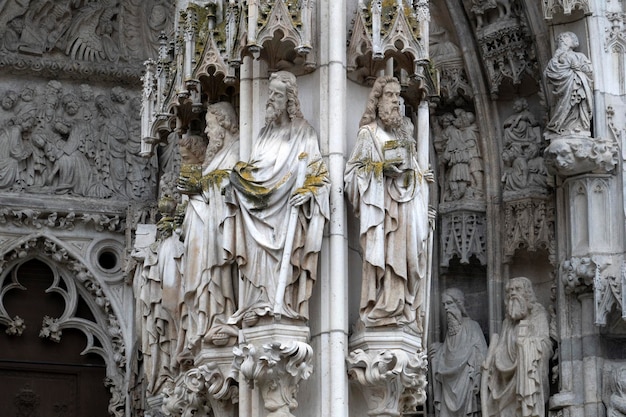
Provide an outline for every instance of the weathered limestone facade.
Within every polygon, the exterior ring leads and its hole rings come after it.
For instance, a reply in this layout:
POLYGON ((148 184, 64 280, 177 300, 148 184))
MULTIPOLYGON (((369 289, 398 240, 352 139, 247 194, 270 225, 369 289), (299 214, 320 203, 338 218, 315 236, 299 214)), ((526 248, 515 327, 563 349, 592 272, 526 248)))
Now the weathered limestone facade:
MULTIPOLYGON (((620 0, 248 0, 143 0, 71 1, 33 0, 0 2, 0 286, 0 408, 21 416, 52 415, 313 417, 455 415, 450 410, 464 406, 463 415, 530 415, 574 417, 626 416, 626 300, 624 158, 626 135, 626 5, 620 0), (232 166, 212 166, 190 161, 194 140, 211 148, 222 127, 239 140, 236 160, 249 162, 266 121, 266 103, 283 90, 269 79, 283 70, 296 76, 301 116, 314 129, 321 157, 315 176, 305 163, 297 190, 305 209, 287 210, 294 223, 283 247, 290 271, 279 277, 273 308, 255 315, 234 313, 250 298, 241 260, 230 258, 226 237, 243 204, 231 195, 232 166), (367 248, 381 248, 396 229, 387 229, 380 241, 364 232, 364 211, 349 202, 346 166, 361 135, 360 121, 377 77, 394 76, 400 89, 403 128, 408 134, 414 164, 400 164, 405 172, 413 171, 423 209, 406 227, 422 230, 424 238, 406 258, 420 264, 414 286, 404 291, 388 284, 389 254, 385 255, 381 276, 367 276, 367 248), (525 403, 497 404, 491 393, 498 392, 498 343, 508 336, 536 358, 515 358, 513 371, 533 374, 515 383, 525 403), (533 314, 512 319, 515 277, 527 277, 535 295, 533 314), (369 322, 366 285, 408 309, 369 322), (320 241, 302 246, 316 259, 311 275, 309 256, 297 265, 298 242, 312 236, 308 208, 320 210, 320 241), (475 350, 454 379, 440 376, 474 345, 475 350), (473 332, 466 349, 459 347, 455 318, 473 332), (234 119, 210 114, 215 103, 227 103, 236 113, 234 119), (205 229, 190 225, 194 206, 200 219, 214 219, 205 229), (446 391, 471 393, 442 405, 446 391), (220 265, 200 251, 219 247, 220 265), (531 317, 545 317, 548 327, 526 322, 531 317), (445 390, 452 379, 464 389, 445 390)), ((394 217, 390 200, 384 200, 383 219, 394 217)), ((271 271, 255 274, 271 290, 271 271)), ((245 241, 247 260, 262 252, 245 241)), ((381 162, 378 178, 387 178, 389 168, 381 162)), ((241 245, 242 232, 230 236, 241 245)))

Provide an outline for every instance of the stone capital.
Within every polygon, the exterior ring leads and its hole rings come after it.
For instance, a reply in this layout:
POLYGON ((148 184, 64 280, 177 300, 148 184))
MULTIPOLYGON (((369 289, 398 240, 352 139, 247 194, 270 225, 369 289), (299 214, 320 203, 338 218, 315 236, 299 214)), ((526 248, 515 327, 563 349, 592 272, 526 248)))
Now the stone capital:
POLYGON ((421 345, 421 338, 400 332, 382 330, 374 332, 369 331, 355 336, 350 341, 350 353, 347 359, 348 374, 351 381, 361 386, 366 398, 370 416, 383 417, 399 417, 405 412, 415 411, 416 405, 425 403, 426 397, 426 390, 427 356, 421 345))

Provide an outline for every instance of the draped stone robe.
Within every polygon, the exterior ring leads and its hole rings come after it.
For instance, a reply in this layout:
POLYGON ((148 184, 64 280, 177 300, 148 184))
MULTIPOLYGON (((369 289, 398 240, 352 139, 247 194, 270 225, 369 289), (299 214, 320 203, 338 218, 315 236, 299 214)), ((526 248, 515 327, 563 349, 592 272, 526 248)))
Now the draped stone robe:
POLYGON ((244 295, 240 302, 238 311, 231 317, 229 323, 239 323, 247 312, 262 316, 273 313, 280 268, 291 206, 288 201, 297 188, 296 181, 301 153, 306 155, 306 173, 305 188, 313 193, 313 197, 299 208, 289 271, 282 312, 283 316, 295 319, 308 319, 308 303, 313 283, 316 278, 318 254, 321 248, 324 223, 329 217, 329 205, 328 198, 329 182, 327 169, 321 158, 316 131, 303 119, 296 118, 287 126, 275 126, 271 124, 263 128, 253 147, 249 163, 239 162, 231 173, 230 216, 225 223, 226 247, 238 263, 243 284, 244 295))
POLYGON ((239 158, 239 141, 235 140, 221 148, 202 170, 202 189, 201 193, 190 196, 183 225, 185 246, 183 297, 183 319, 186 329, 186 336, 188 347, 203 337, 211 337, 215 332, 230 332, 225 324, 236 308, 235 276, 234 266, 223 246, 222 226, 227 213, 227 208, 223 193, 228 186, 230 172, 239 158))
POLYGON ((384 175, 383 170, 385 143, 399 141, 399 135, 386 133, 376 122, 363 126, 359 131, 355 148, 347 164, 345 174, 345 192, 360 220, 360 239, 363 261, 360 317, 366 327, 393 325, 408 326, 417 332, 421 332, 422 326, 417 312, 422 306, 421 283, 426 271, 428 226, 427 220, 428 204, 422 193, 425 183, 415 157, 415 144, 412 140, 408 159, 404 161, 405 171, 396 178, 384 175))

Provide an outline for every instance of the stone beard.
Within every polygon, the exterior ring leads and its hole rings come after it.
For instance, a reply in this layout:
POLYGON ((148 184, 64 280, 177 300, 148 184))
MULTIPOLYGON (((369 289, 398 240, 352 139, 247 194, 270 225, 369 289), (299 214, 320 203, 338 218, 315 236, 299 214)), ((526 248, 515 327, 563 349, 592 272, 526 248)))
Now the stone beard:
POLYGON ((442 303, 446 311, 447 323, 447 333, 443 343, 434 343, 432 347, 434 354, 431 361, 431 365, 433 372, 433 399, 437 417, 457 417, 480 416, 480 411, 478 396, 481 377, 480 373, 482 364, 486 355, 487 347, 484 336, 479 324, 467 316, 464 311, 464 297, 461 291, 457 289, 450 289, 443 292, 442 303))
POLYGON ((481 393, 483 405, 483 416, 488 417, 494 416, 503 417, 545 417, 545 404, 548 394, 548 361, 552 354, 552 346, 549 335, 549 325, 547 311, 536 301, 530 280, 522 277, 510 279, 506 287, 507 299, 505 304, 507 316, 503 322, 500 335, 495 334, 492 339, 483 375, 484 384, 481 393))
POLYGON ((324 224, 329 217, 328 189, 329 185, 328 172, 321 156, 316 132, 302 116, 297 98, 297 87, 294 75, 281 70, 270 77, 269 96, 266 108, 266 124, 253 145, 249 161, 237 163, 230 176, 232 187, 228 194, 230 213, 223 226, 227 237, 226 248, 237 261, 243 282, 243 295, 238 309, 229 320, 232 325, 241 323, 247 327, 255 325, 261 316, 274 316, 274 309, 280 308, 282 317, 302 321, 308 319, 308 302, 316 276, 318 255, 320 250, 324 224), (282 304, 276 301, 280 284, 280 272, 283 262, 290 262, 287 268, 287 281, 282 304), (297 221, 293 223, 293 247, 291 257, 283 257, 290 228, 289 219, 296 209, 297 221), (304 184, 297 184, 296 180, 301 169, 306 169, 304 184), (303 167, 300 159, 301 155, 307 155, 303 167))
POLYGON ((419 312, 422 307, 422 279, 425 275, 428 253, 426 241, 428 236, 427 202, 422 191, 426 185, 416 158, 413 124, 400 113, 400 85, 394 77, 379 77, 374 85, 361 121, 355 147, 346 166, 344 177, 346 195, 350 201, 360 222, 360 240, 363 257, 362 284, 360 307, 360 321, 365 328, 388 326, 403 327, 417 335, 423 330, 419 312))
POLYGON ((403 119, 401 113, 400 115, 399 106, 394 104, 387 101, 380 101, 378 108, 378 116, 383 124, 387 128, 396 129, 401 127, 403 119))

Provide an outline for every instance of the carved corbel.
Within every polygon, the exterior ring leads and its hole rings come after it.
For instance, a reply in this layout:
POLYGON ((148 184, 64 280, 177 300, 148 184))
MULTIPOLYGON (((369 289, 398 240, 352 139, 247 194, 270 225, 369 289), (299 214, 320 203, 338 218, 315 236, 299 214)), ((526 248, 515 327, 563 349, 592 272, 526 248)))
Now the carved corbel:
POLYGON ((162 409, 166 415, 171 416, 220 417, 232 416, 238 400, 238 385, 236 375, 216 362, 211 362, 189 370, 178 379, 174 387, 165 390, 162 409))
POLYGON ((418 404, 423 404, 426 399, 426 390, 427 356, 423 349, 412 354, 400 349, 375 350, 367 352, 361 349, 356 349, 350 353, 348 359, 348 373, 351 380, 361 386, 368 406, 368 415, 378 417, 392 417, 400 416, 407 412, 414 412, 418 404))
POLYGON ((294 417, 291 412, 298 406, 296 398, 300 381, 308 379, 312 372, 312 362, 313 350, 306 342, 292 341, 285 344, 275 342, 264 344, 261 350, 257 350, 254 344, 250 344, 234 349, 235 357, 234 366, 247 380, 251 388, 257 386, 260 391, 268 417, 294 417))
POLYGON ((615 140, 580 136, 569 136, 567 137, 553 138, 550 144, 544 154, 545 165, 549 173, 559 175, 565 177, 586 173, 598 173, 603 174, 612 173, 618 165, 619 159, 619 148, 615 140))

